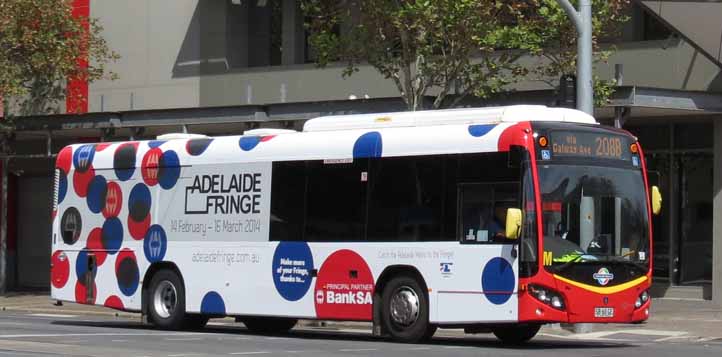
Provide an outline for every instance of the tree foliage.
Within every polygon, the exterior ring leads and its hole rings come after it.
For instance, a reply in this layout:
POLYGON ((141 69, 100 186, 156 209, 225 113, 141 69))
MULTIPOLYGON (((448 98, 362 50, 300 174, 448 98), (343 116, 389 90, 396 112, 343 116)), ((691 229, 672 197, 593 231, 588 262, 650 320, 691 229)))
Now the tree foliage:
MULTIPOLYGON (((452 107, 468 96, 484 98, 506 90, 510 84, 526 78, 530 73, 535 79, 556 80, 563 74, 575 73, 576 53, 576 31, 567 16, 555 0, 502 1, 486 0, 302 0, 302 6, 306 15, 311 47, 315 52, 316 63, 323 67, 332 62, 345 62, 344 76, 352 75, 364 63, 371 65, 395 84, 409 110, 423 109, 423 97, 430 95, 434 98, 431 108, 452 107), (537 65, 523 66, 518 61, 524 55, 538 56, 541 60, 537 65)), ((598 39, 611 34, 624 19, 624 8, 630 0, 594 0, 594 43, 597 60, 604 60, 609 52, 599 50, 598 39)))
POLYGON ((73 16, 72 0, 1 0, 0 5, 0 93, 7 104, 12 100, 19 105, 18 114, 23 115, 46 113, 55 111, 56 103, 66 97, 64 85, 67 79, 90 81, 106 78, 112 79, 116 76, 106 70, 106 64, 117 59, 118 55, 109 49, 105 41, 99 34, 103 30, 96 19, 73 16), (79 66, 79 62, 88 64, 79 66))
POLYGON ((377 69, 384 77, 393 80, 409 110, 421 109, 425 95, 434 94, 433 108, 452 106, 469 95, 485 97, 500 91, 525 70, 515 62, 524 52, 519 50, 534 50, 534 42, 526 39, 528 32, 522 17, 526 4, 521 3, 485 0, 436 0, 432 1, 394 0, 337 1, 333 0, 304 0, 302 6, 309 20, 310 42, 316 53, 317 63, 323 66, 330 62, 341 61, 347 64, 344 75, 351 75, 361 63, 368 63, 377 69), (449 94, 457 94, 449 101, 449 94))
MULTIPOLYGON (((540 50, 537 54, 544 59, 540 63, 530 69, 537 79, 547 81, 555 81, 562 75, 572 75, 576 73, 577 48, 576 40, 577 31, 565 12, 556 0, 534 0, 534 5, 528 17, 532 24, 529 28, 534 34, 540 50)), ((592 0, 592 33, 593 59, 595 63, 606 62, 615 50, 614 39, 618 38, 623 24, 629 19, 628 12, 631 0, 592 0), (599 44, 603 42, 609 43, 604 47, 599 44)), ((612 93, 615 84, 614 80, 603 80, 595 75, 594 81, 595 105, 600 106, 606 103, 612 93)), ((578 9, 578 0, 569 1, 578 9)))

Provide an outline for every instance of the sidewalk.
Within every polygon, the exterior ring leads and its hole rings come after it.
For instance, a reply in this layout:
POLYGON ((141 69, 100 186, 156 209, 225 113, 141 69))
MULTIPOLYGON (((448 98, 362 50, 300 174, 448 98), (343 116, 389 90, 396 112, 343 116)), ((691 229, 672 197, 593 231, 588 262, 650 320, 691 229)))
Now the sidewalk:
MULTIPOLYGON (((663 331, 677 331, 690 338, 701 338, 705 339, 722 338, 722 308, 715 306, 711 301, 687 299, 661 299, 653 299, 650 319, 642 324, 595 324, 592 328, 592 336, 597 333, 616 330, 663 331)), ((11 294, 4 296, 0 296, 0 311, 33 313, 38 314, 81 315, 101 315, 140 319, 140 314, 123 312, 103 307, 82 305, 73 303, 65 303, 61 306, 56 306, 47 294, 42 293, 34 294, 11 294)), ((334 328, 345 328, 370 329, 370 323, 358 323, 328 322, 325 327, 334 328)), ((571 333, 561 329, 556 325, 545 326, 543 331, 557 335, 570 335, 571 333)))

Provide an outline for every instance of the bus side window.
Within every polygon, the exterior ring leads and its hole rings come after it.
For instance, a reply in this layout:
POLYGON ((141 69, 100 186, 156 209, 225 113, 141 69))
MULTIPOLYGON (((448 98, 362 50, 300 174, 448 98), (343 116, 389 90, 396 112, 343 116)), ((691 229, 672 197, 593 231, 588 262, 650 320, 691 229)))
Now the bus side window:
POLYGON ((272 185, 271 204, 270 227, 270 241, 299 241, 304 239, 303 232, 305 204, 306 178, 306 161, 288 161, 286 162, 274 162, 272 170, 272 185))
POLYGON ((369 198, 367 236, 369 241, 437 241, 445 239, 441 236, 443 204, 443 166, 444 158, 440 156, 410 156, 373 159, 370 163, 369 187, 369 198))

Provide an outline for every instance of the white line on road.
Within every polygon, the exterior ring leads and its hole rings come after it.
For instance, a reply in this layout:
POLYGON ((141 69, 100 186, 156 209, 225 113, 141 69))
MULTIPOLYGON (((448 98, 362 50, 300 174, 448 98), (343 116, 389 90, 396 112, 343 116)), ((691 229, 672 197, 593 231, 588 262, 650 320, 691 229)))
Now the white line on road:
POLYGON ((201 354, 192 353, 188 353, 186 354, 178 354, 166 355, 169 357, 178 357, 193 356, 197 356, 201 354))
POLYGON ((40 313, 36 313, 34 314, 29 314, 28 316, 42 317, 55 318, 70 318, 77 317, 77 315, 57 314, 48 314, 40 313))
POLYGON ((407 348, 402 350, 413 351, 428 350, 432 349, 428 347, 415 347, 413 348, 407 348))
POLYGON ((378 349, 374 348, 363 348, 359 349, 340 349, 339 352, 356 352, 371 351, 375 351, 378 349))
POLYGON ((270 352, 266 351, 253 351, 251 352, 240 352, 228 353, 231 355, 249 355, 266 354, 270 354, 270 352))
POLYGON ((172 336, 178 336, 199 335, 199 333, 171 333, 169 334, 165 333, 161 334, 153 333, 62 333, 58 334, 24 334, 4 335, 0 335, 0 339, 21 338, 49 337, 82 337, 105 336, 165 336, 163 335, 172 336))
POLYGON ((169 341, 200 341, 204 339, 202 338, 192 337, 189 337, 185 338, 164 338, 164 340, 169 341))

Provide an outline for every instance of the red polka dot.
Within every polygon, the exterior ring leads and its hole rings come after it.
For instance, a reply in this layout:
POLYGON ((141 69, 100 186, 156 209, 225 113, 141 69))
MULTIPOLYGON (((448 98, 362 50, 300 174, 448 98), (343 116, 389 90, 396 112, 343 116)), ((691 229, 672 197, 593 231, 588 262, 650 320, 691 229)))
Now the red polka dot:
POLYGON ((124 305, 120 298, 118 296, 112 295, 107 298, 104 303, 104 306, 112 308, 121 310, 124 309, 124 305))
POLYGON ((102 228, 94 228, 90 233, 87 240, 87 248, 92 251, 96 257, 97 266, 101 266, 107 258, 107 253, 104 248, 102 244, 102 228))
POLYGON ((72 161, 72 147, 64 147, 58 154, 56 161, 56 166, 54 167, 61 169, 67 174, 70 170, 71 165, 72 161))
POLYGON ((319 271, 315 286, 314 299, 317 318, 359 320, 370 320, 372 316, 372 299, 374 287, 373 277, 367 264, 358 253, 345 249, 334 252, 324 262, 319 271), (353 270, 357 271, 357 276, 352 278, 348 272, 353 270))
POLYGON ((97 296, 97 286, 94 281, 92 282, 93 286, 93 293, 90 301, 87 300, 87 288, 82 284, 78 280, 75 287, 75 298, 77 303, 84 304, 94 304, 97 296))
POLYGON ((136 240, 142 240, 144 237, 150 225, 151 220, 151 216, 149 213, 142 222, 137 222, 131 218, 129 214, 127 221, 127 226, 129 231, 132 238, 136 240))
POLYGON ((96 144, 95 147, 96 152, 98 152, 102 151, 111 145, 111 143, 98 143, 100 144, 96 144))
POLYGON ((87 195, 89 185, 91 181, 95 176, 95 172, 93 167, 91 166, 86 172, 82 173, 78 172, 79 171, 74 171, 73 178, 73 186, 76 194, 80 197, 86 197, 87 195))
POLYGON ((69 260, 66 254, 62 251, 57 251, 52 254, 51 261, 52 266, 51 271, 51 281, 52 285, 56 288, 61 288, 65 286, 69 278, 70 271, 70 267, 69 260))
POLYGON ((115 182, 109 182, 107 186, 106 201, 102 213, 105 218, 117 217, 121 211, 123 200, 122 191, 119 185, 115 182))
POLYGON ((163 153, 160 148, 154 148, 147 151, 143 158, 142 162, 141 171, 144 182, 149 186, 155 186, 158 182, 158 172, 159 174, 158 164, 163 153))

